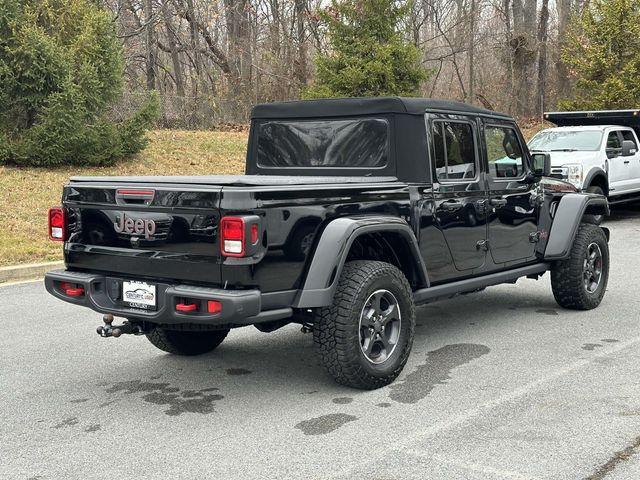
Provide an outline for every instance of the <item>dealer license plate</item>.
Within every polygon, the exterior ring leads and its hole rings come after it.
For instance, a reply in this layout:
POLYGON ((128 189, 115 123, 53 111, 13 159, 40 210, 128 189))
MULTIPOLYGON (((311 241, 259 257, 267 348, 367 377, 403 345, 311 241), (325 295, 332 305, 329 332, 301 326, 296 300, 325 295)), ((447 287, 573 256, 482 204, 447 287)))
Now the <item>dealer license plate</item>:
POLYGON ((128 303, 130 306, 138 308, 148 309, 156 307, 156 285, 150 285, 144 282, 128 281, 123 281, 123 293, 122 297, 124 302, 128 303))

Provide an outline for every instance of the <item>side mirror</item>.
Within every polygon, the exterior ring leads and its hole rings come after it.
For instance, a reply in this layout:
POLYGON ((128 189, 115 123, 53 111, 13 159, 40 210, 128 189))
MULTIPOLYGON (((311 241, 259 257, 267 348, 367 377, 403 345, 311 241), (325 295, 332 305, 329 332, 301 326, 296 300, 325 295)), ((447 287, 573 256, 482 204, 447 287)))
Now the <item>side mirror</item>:
POLYGON ((623 140, 622 145, 622 151, 621 155, 624 156, 631 156, 633 155, 638 151, 634 142, 630 140, 623 140))
POLYGON ((533 175, 540 177, 545 177, 550 176, 551 172, 551 157, 549 153, 532 153, 532 171, 533 175))

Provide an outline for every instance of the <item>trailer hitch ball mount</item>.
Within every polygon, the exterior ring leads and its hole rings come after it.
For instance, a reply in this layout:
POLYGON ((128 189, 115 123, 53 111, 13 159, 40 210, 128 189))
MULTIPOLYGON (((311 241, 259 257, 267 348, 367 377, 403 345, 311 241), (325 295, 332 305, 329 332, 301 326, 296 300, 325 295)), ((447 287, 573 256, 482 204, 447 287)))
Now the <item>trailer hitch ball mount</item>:
POLYGON ((111 337, 117 338, 124 334, 128 334, 141 335, 145 333, 141 326, 132 324, 125 320, 122 325, 113 325, 114 317, 112 314, 104 314, 103 319, 104 325, 98 326, 96 330, 99 335, 104 338, 111 337))

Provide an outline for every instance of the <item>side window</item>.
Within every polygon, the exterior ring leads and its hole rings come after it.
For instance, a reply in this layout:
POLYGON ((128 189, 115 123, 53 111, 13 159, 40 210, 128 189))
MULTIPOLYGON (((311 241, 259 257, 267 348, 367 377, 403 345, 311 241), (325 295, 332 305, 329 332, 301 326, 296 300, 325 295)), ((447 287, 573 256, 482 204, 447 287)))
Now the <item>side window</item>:
POLYGON ((608 134, 606 149, 621 149, 621 143, 617 131, 613 131, 608 134))
POLYGON ((462 179, 472 179, 476 177, 476 156, 472 125, 468 123, 459 122, 435 121, 432 125, 432 133, 436 176, 438 181, 454 181, 462 179))
POLYGON ((623 140, 627 141, 631 141, 633 142, 636 149, 637 149, 637 147, 635 139, 633 133, 629 130, 624 130, 620 133, 622 133, 623 140))
POLYGON ((487 126, 484 131, 487 154, 489 173, 493 178, 516 178, 524 175, 524 168, 522 150, 515 130, 509 127, 487 126))

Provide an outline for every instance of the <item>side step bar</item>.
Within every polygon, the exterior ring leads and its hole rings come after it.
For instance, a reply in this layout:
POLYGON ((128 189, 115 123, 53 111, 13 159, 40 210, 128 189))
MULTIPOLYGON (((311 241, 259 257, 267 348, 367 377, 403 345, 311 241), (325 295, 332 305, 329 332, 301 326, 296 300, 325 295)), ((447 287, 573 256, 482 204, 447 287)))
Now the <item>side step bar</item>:
POLYGON ((452 297, 457 294, 474 291, 486 287, 499 284, 513 282, 519 278, 530 275, 539 275, 549 270, 551 265, 548 263, 541 263, 532 265, 463 280, 425 288, 414 292, 413 297, 416 304, 426 303, 439 299, 452 297))

